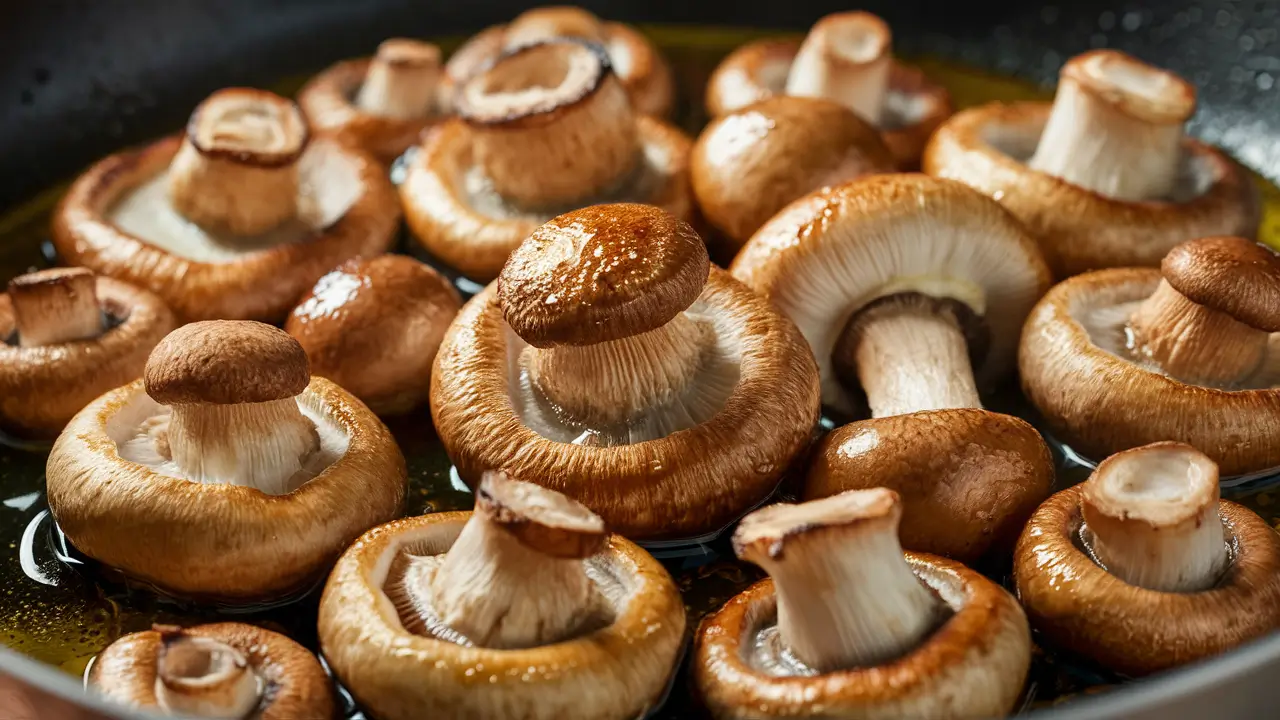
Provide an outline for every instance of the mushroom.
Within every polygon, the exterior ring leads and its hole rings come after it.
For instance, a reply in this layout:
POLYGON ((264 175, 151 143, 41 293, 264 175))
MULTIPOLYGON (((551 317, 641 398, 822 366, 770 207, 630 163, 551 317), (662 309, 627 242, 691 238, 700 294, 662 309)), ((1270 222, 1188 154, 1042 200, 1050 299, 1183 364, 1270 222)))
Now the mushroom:
POLYGON ((715 718, 868 717, 883 718, 956 718, 1005 716, 1015 707, 1030 664, 1030 633, 1024 613, 1009 592, 962 564, 929 555, 903 552, 896 533, 902 510, 897 494, 886 488, 851 491, 803 504, 774 504, 745 517, 733 537, 736 555, 763 568, 770 577, 753 585, 704 620, 697 632, 692 669, 697 690, 715 718))
POLYGON ((298 102, 312 127, 318 131, 331 133, 364 149, 384 162, 391 162, 416 141, 422 130, 440 119, 444 112, 441 84, 441 52, 434 44, 403 38, 392 38, 381 43, 373 57, 343 61, 333 65, 312 78, 298 94, 298 102))
POLYGON ((82 553, 168 594, 233 603, 278 599, 310 587, 351 540, 370 527, 398 516, 403 506, 406 477, 405 463, 390 433, 362 403, 327 379, 309 377, 306 355, 296 340, 277 328, 246 321, 208 321, 187 325, 169 334, 151 353, 143 379, 106 393, 75 416, 55 444, 47 466, 47 493, 52 514, 67 537, 82 553))
POLYGON ((118 702, 167 715, 204 718, 253 718, 263 720, 329 719, 335 717, 335 706, 328 676, 314 655, 288 637, 262 628, 232 621, 184 628, 156 624, 151 630, 128 634, 113 642, 95 658, 86 680, 89 687, 118 702))
POLYGON ((1101 463, 1086 482, 1053 495, 1035 513, 1020 538, 1013 561, 1017 592, 1033 623, 1051 642, 1126 675, 1143 675, 1209 657, 1273 631, 1280 623, 1280 539, 1267 522, 1243 506, 1219 500, 1218 469, 1210 458, 1187 444, 1160 442, 1115 454, 1101 463))
POLYGON ((920 70, 900 63, 891 56, 891 32, 882 19, 865 11, 833 13, 815 23, 802 43, 776 40, 757 41, 740 47, 723 60, 711 76, 706 91, 707 114, 716 118, 775 95, 821 97, 843 104, 879 130, 900 169, 916 169, 929 136, 953 111, 948 91, 926 78, 920 70))
POLYGON ((608 54, 610 62, 635 111, 641 114, 661 118, 670 114, 674 104, 674 85, 670 68, 653 43, 630 25, 603 21, 585 9, 572 6, 543 6, 525 11, 508 24, 491 26, 475 36, 454 53, 445 67, 448 81, 455 86, 462 84, 504 52, 529 44, 556 38, 574 38, 600 44, 608 54))
POLYGON ((8 292, 0 295, 0 428, 23 437, 54 438, 77 411, 106 391, 139 377, 150 351, 174 326, 175 320, 163 302, 153 294, 116 280, 98 277, 85 268, 57 268, 19 276, 8 283, 8 292))
POLYGON ((461 301, 452 284, 433 269, 405 256, 387 255, 371 260, 351 260, 324 276, 289 316, 285 328, 305 349, 313 374, 330 379, 360 399, 379 415, 406 414, 426 401, 432 365, 447 328, 460 308, 461 301))
POLYGON ((652 118, 636 116, 601 47, 576 40, 558 39, 523 46, 507 52, 458 88, 455 103, 459 118, 446 122, 430 132, 409 164, 400 191, 410 229, 429 253, 471 278, 487 282, 497 276, 508 255, 542 223, 560 213, 594 203, 625 199, 657 205, 682 218, 691 218, 695 210, 687 172, 691 142, 679 129, 652 118))
POLYGON ((1193 240, 1177 246, 1166 256, 1161 269, 1133 268, 1098 271, 1074 277, 1054 287, 1032 312, 1022 336, 1019 359, 1024 392, 1045 418, 1053 434, 1085 457, 1098 458, 1160 440, 1183 441, 1207 453, 1228 477, 1280 468, 1280 334, 1280 265, 1280 258, 1269 249, 1240 238, 1218 237, 1193 240))
POLYGON ((851 413, 864 395, 872 417, 838 429, 820 442, 803 489, 808 499, 884 484, 904 497, 903 541, 908 548, 973 561, 1004 539, 1011 543, 1023 521, 1049 492, 1053 476, 1052 458, 1038 433, 1021 419, 983 410, 978 389, 1002 377, 1013 359, 1016 335, 1028 310, 1049 285, 1049 272, 1032 238, 999 205, 958 183, 916 175, 878 175, 812 193, 780 212, 754 235, 733 263, 732 272, 794 320, 809 341, 822 371, 824 400, 838 415, 851 413))
POLYGON ((543 225, 510 257, 499 279, 465 305, 440 347, 432 377, 431 408, 436 428, 463 481, 475 485, 484 469, 499 468, 572 497, 598 513, 616 531, 629 537, 683 539, 719 530, 773 493, 784 471, 808 445, 819 411, 817 368, 794 325, 727 273, 710 265, 704 244, 688 224, 653 206, 618 204, 591 207, 565 214, 543 225))
POLYGON ((924 170, 930 174, 960 180, 997 199, 1037 236, 1058 278, 1106 267, 1156 266, 1174 245, 1192 238, 1221 234, 1255 236, 1259 220, 1256 192, 1244 168, 1213 147, 1184 136, 1183 124, 1195 108, 1195 88, 1181 78, 1115 50, 1094 50, 1072 58, 1063 67, 1054 103, 990 104, 959 113, 937 130, 925 153, 924 170))
POLYGON ((867 174, 893 171, 896 162, 874 128, 840 104, 816 98, 782 96, 770 98, 724 115, 711 122, 695 142, 691 162, 692 187, 702 213, 709 222, 728 237, 734 254, 764 222, 790 202, 823 186, 837 184, 867 174))
POLYGON ((530 720, 636 718, 658 704, 676 667, 685 629, 685 610, 674 581, 657 561, 631 542, 607 533, 603 520, 583 506, 555 492, 496 473, 487 473, 477 491, 475 512, 446 512, 399 520, 368 532, 341 557, 325 588, 319 610, 319 637, 325 657, 362 706, 384 720, 430 717, 521 717, 530 720))
POLYGON ((292 102, 265 91, 231 87, 212 94, 193 113, 184 136, 164 138, 141 149, 121 152, 101 160, 72 184, 53 218, 53 243, 63 260, 148 289, 161 297, 183 321, 226 318, 278 321, 320 276, 350 257, 378 255, 393 243, 399 215, 395 192, 381 165, 367 155, 331 137, 312 137, 301 113, 292 102))

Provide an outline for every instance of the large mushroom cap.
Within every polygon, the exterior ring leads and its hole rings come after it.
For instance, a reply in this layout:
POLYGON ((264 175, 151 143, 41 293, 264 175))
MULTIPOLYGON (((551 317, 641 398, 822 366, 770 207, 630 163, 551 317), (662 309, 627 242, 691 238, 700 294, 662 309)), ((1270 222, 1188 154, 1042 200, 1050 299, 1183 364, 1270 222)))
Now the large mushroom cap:
POLYGON ((1280 260, 1274 251, 1260 244, 1238 237, 1213 237, 1180 244, 1170 251, 1161 264, 1162 276, 1177 291, 1195 303, 1226 314, 1254 328, 1271 333, 1280 332, 1280 260))
POLYGON ((307 357, 298 341, 280 329, 262 323, 238 321, 205 321, 185 325, 172 332, 157 345, 147 362, 144 378, 147 395, 160 404, 191 403, 222 404, 260 403, 294 397, 305 389, 311 378, 307 357))

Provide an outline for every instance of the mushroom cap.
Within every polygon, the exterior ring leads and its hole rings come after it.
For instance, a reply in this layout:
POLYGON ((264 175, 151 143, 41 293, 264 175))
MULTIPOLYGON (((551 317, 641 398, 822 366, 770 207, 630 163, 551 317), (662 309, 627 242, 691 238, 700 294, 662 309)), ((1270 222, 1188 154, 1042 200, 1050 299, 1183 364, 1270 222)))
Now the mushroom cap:
POLYGON ((119 449, 141 422, 164 411, 145 392, 141 380, 107 393, 77 413, 55 444, 47 466, 48 503, 62 531, 81 552, 142 582, 174 594, 202 599, 241 602, 289 595, 314 583, 348 544, 368 528, 398 516, 403 510, 407 473, 404 460, 390 432, 361 402, 328 380, 315 378, 296 400, 305 415, 336 429, 346 440, 332 451, 333 462, 289 494, 272 496, 247 486, 199 483, 170 476, 121 457, 119 449))
POLYGON ((485 474, 476 494, 476 507, 494 524, 509 533, 521 543, 547 556, 565 559, 583 559, 598 553, 606 544, 607 534, 603 520, 580 503, 538 485, 508 478, 504 472, 490 472, 485 474))
POLYGON ((1017 703, 1030 662, 1030 634, 1024 612, 1009 593, 980 574, 956 562, 925 554, 908 552, 904 556, 919 579, 937 593, 954 614, 915 649, 900 658, 875 667, 847 669, 813 676, 778 676, 765 673, 751 664, 749 645, 760 629, 776 619, 776 599, 772 579, 759 581, 703 620, 695 639, 693 676, 698 691, 714 718, 823 716, 832 717, 997 717, 1007 715, 1017 703))
POLYGON ((497 281, 497 296, 507 323, 526 343, 543 348, 559 345, 587 345, 630 337, 662 327, 699 298, 711 267, 706 246, 690 224, 655 206, 625 203, 592 206, 559 216, 541 226, 510 255, 497 281))
POLYGON ((1195 303, 1226 314, 1251 327, 1268 332, 1280 332, 1280 257, 1270 248, 1240 237, 1212 237, 1185 242, 1172 249, 1161 263, 1162 274, 1172 287, 1195 303))
POLYGON ((140 377, 152 350, 176 325, 175 317, 157 295, 120 281, 98 276, 94 285, 99 302, 108 317, 120 322, 96 338, 48 346, 22 347, 9 342, 16 331, 16 321, 12 303, 7 293, 0 294, 0 427, 21 436, 55 437, 75 414, 101 394, 140 377))
POLYGON ((925 152, 923 167, 928 174, 959 180, 998 200, 1036 235, 1057 278, 1106 267, 1157 266, 1176 244, 1194 238, 1218 235, 1256 236, 1259 220, 1257 193, 1246 170, 1217 149, 1191 138, 1184 139, 1180 186, 1174 198, 1137 202, 1114 199, 1035 170, 1026 164, 1034 152, 1052 106, 1047 102, 995 103, 959 112, 938 129, 925 152))
POLYGON ((733 239, 735 250, 784 205, 822 186, 850 180, 864 174, 893 171, 896 162, 876 130, 843 105, 816 98, 779 96, 767 99, 712 120, 694 144, 691 163, 693 190, 706 220, 733 239))
POLYGON ((1144 675, 1215 655, 1249 640, 1272 632, 1280 623, 1280 536, 1262 519, 1248 509, 1229 501, 1219 501, 1219 512, 1232 554, 1230 565, 1219 583, 1209 590, 1187 593, 1154 591, 1131 585, 1108 573, 1078 547, 1075 540, 1082 522, 1080 503, 1082 487, 1078 485, 1049 497, 1030 519, 1017 544, 1014 557, 1014 578, 1019 596, 1034 626, 1055 644, 1127 675, 1144 675))
POLYGON ((146 364, 144 379, 146 392, 155 402, 167 405, 185 403, 218 404, 260 403, 294 397, 308 387, 310 376, 307 355, 296 339, 278 328, 252 321, 203 321, 182 326, 169 334, 153 350, 146 364))
POLYGON ((848 490, 884 487, 897 491, 904 507, 898 534, 905 549, 947 556, 963 562, 976 562, 994 548, 1010 549, 1026 521, 1051 490, 1054 478, 1053 458, 1040 435, 1032 426, 1019 418, 980 409, 956 409, 919 412, 846 424, 826 435, 814 451, 802 493, 806 500, 832 496, 848 490))
MULTIPOLYGON (((196 626, 182 630, 185 635, 211 639, 227 644, 244 654, 251 668, 263 683, 263 700, 252 716, 263 720, 295 720, 299 718, 332 718, 336 711, 330 679, 314 655, 296 642, 281 634, 237 621, 196 626)), ((156 630, 127 634, 113 642, 96 657, 87 676, 87 684, 95 690, 116 701, 130 706, 153 709, 159 707, 156 695, 159 656, 163 641, 162 633, 156 630)))
POLYGON ((398 520, 365 533, 339 560, 326 585, 319 609, 319 636, 324 655, 360 704, 384 719, 397 720, 439 716, 470 717, 502 717, 517 714, 530 720, 552 720, 569 717, 599 720, 639 716, 657 703, 676 666, 685 628, 685 608, 674 582, 662 565, 637 546, 619 536, 611 535, 600 553, 585 561, 593 568, 592 577, 616 581, 623 591, 603 593, 615 612, 612 623, 580 637, 528 649, 508 650, 469 647, 407 631, 383 588, 394 560, 408 553, 423 555, 444 553, 453 544, 471 512, 448 512, 398 520))
POLYGON ((314 137, 299 160, 300 207, 311 209, 279 235, 268 235, 250 242, 250 247, 234 249, 184 219, 169 205, 165 191, 168 165, 182 145, 182 137, 174 135, 137 150, 123 151, 100 161, 74 181, 53 215, 52 242, 63 260, 142 287, 159 295, 181 320, 228 319, 280 320, 317 279, 348 258, 380 255, 394 243, 400 212, 395 191, 382 165, 368 155, 333 138, 314 137), (120 225, 118 213, 134 199, 139 206, 127 228, 120 225))
MULTIPOLYGON (((1227 390, 1188 384, 1135 363, 1097 344, 1086 325, 1105 315, 1127 318, 1126 308, 1134 308, 1154 292, 1162 278, 1158 269, 1119 268, 1088 273, 1064 281, 1048 292, 1028 317, 1019 348, 1019 365, 1023 390, 1045 419, 1052 434, 1088 458, 1104 458, 1122 450, 1165 440, 1184 442, 1204 452, 1218 464, 1224 477, 1280 467, 1280 388, 1227 390)), ((1273 336, 1267 354, 1280 358, 1280 337, 1273 336)))
POLYGON ((462 305, 454 285, 433 269, 406 256, 386 255, 369 260, 351 260, 324 276, 291 313, 284 328, 299 341, 309 359, 312 374, 328 378, 358 397, 380 416, 406 413, 426 400, 432 364, 448 326, 462 305))
POLYGON ((635 538, 685 538, 722 527, 770 495, 787 467, 809 443, 818 415, 819 392, 816 366, 796 327, 747 287, 713 265, 702 293, 689 311, 713 318, 721 332, 730 335, 740 357, 740 377, 719 413, 706 422, 659 439, 609 447, 595 447, 552 441, 528 427, 511 403, 508 353, 522 349, 523 343, 505 322, 494 284, 465 304, 440 349, 432 375, 431 406, 435 426, 462 479, 474 486, 484 470, 497 468, 570 496, 598 513, 613 531, 635 538))
POLYGON ((793 319, 812 347, 822 373, 824 402, 846 410, 852 405, 834 373, 831 353, 852 313, 879 297, 913 291, 960 300, 985 319, 990 329, 991 344, 984 363, 973 368, 981 384, 1001 377, 1013 362, 1018 330, 1030 309, 1049 286, 1051 275, 1033 239, 999 204, 955 182, 914 174, 889 174, 864 177, 832 188, 824 188, 790 204, 761 228, 743 248, 731 266, 731 272, 793 319))

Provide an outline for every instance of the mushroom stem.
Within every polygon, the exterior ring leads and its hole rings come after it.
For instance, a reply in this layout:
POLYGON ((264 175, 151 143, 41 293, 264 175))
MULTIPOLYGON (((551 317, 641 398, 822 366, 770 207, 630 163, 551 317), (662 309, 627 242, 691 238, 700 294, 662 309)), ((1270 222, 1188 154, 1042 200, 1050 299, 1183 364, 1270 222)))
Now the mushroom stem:
POLYGON ((236 648, 208 637, 189 635, 178 628, 156 627, 163 634, 157 662, 155 692, 158 705, 169 713, 200 717, 233 719, 246 718, 258 705, 261 698, 261 688, 257 675, 249 666, 246 656, 236 648))
POLYGON ((162 456, 165 442, 172 460, 187 479, 207 484, 232 484, 253 487, 269 495, 287 494, 295 488, 291 480, 303 467, 307 459, 319 446, 319 434, 313 422, 303 415, 295 398, 267 402, 231 404, 173 404, 166 435, 159 444, 162 456))
POLYGON ((600 47, 573 40, 555 40, 521 47, 499 58, 489 69, 470 79, 462 89, 457 112, 473 129, 476 155, 495 191, 508 202, 527 209, 551 209, 581 203, 619 186, 639 163, 641 148, 636 122, 626 92, 613 73, 608 58, 600 47))
POLYGON ((92 272, 83 268, 59 268, 20 276, 10 281, 7 289, 12 305, 20 347, 31 347, 52 345, 97 337, 103 332, 103 316, 96 292, 96 279, 92 272))
POLYGON ((298 176, 297 162, 308 142, 308 128, 300 111, 293 102, 265 91, 233 87, 216 92, 199 105, 189 120, 185 141, 169 167, 169 196, 174 208, 192 222, 216 232, 238 236, 252 236, 261 234, 297 215, 298 176))
POLYGON ((763 567, 773 580, 777 599, 778 628, 782 641, 803 664, 823 672, 878 665, 907 653, 930 633, 939 619, 942 607, 938 598, 917 578, 906 561, 897 535, 902 506, 896 493, 886 488, 847 491, 829 498, 794 505, 780 504, 757 511, 743 520, 734 536, 734 548, 740 558, 763 567))
POLYGON ((1133 333, 1135 350, 1149 358, 1170 376, 1188 383, 1221 386, 1230 386, 1249 377, 1264 362, 1270 334, 1240 322, 1225 313, 1197 304, 1173 288, 1166 279, 1161 281, 1155 292, 1139 306, 1130 319, 1130 327, 1133 333))
POLYGON ((787 78, 785 94, 825 98, 843 104, 874 125, 880 125, 892 63, 890 29, 879 17, 865 12, 847 12, 825 16, 813 26, 796 55, 787 78))
POLYGON ((1195 89, 1173 74, 1148 65, 1122 53, 1108 50, 1091 52, 1071 59, 1062 69, 1053 107, 1029 166, 1112 198, 1133 201, 1170 198, 1178 180, 1184 123, 1195 109, 1195 89))
POLYGON ((549 6, 531 9, 520 14, 507 25, 504 35, 504 48, 512 49, 539 41, 555 38, 578 38, 602 44, 606 40, 603 23, 593 14, 581 8, 569 6, 549 6))
POLYGON ((1212 587, 1219 579, 1227 560, 1223 526, 1218 515, 1218 468, 1212 460, 1189 445, 1163 441, 1117 454, 1102 462, 1083 486, 1080 509, 1088 532, 1083 535, 1096 561, 1112 574, 1130 584, 1161 592, 1194 592, 1212 587))
POLYGON ((357 95, 356 105, 367 112, 394 119, 405 120, 424 117, 431 112, 441 70, 441 56, 439 48, 434 45, 410 39, 392 38, 381 43, 357 95))

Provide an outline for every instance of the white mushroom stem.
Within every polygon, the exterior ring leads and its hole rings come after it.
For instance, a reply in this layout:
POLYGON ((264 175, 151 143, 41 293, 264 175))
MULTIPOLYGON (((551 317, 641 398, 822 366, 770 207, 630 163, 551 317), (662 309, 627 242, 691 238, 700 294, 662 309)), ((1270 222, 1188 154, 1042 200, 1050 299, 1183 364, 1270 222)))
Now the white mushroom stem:
POLYGON ((103 333, 103 316, 96 293, 96 279, 91 271, 81 268, 66 268, 43 271, 22 276, 9 281, 8 292, 12 305, 19 343, 23 347, 38 347, 94 338, 103 333))
POLYGON ((169 167, 169 197, 175 209, 192 222, 218 233, 240 236, 257 236, 296 216, 299 178, 297 163, 308 140, 308 129, 299 109, 293 102, 265 91, 235 88, 215 92, 196 109, 188 123, 186 139, 169 167))
POLYGON ((367 112, 392 119, 407 120, 424 117, 432 112, 441 69, 441 56, 439 48, 429 43, 408 39, 395 38, 382 42, 372 61, 356 98, 356 105, 367 112))
POLYGON ((1248 378, 1265 361, 1270 334, 1240 322, 1226 314, 1198 304, 1181 294, 1163 279, 1154 293, 1142 303, 1130 319, 1136 351, 1156 364, 1168 375, 1188 383, 1228 387, 1248 378))
POLYGON ((1170 198, 1178 180, 1184 124, 1195 108, 1195 89, 1179 77, 1115 51, 1096 51, 1071 59, 1063 68, 1053 107, 1029 166, 1112 198, 1133 201, 1170 198))
POLYGON ((1218 469, 1211 459, 1190 446, 1166 441, 1119 453, 1102 462, 1083 487, 1081 501, 1082 516, 1091 536, 1091 549, 1098 562, 1112 574, 1130 584, 1161 592, 1194 592, 1212 587, 1219 580, 1227 559, 1223 525, 1218 515, 1218 469))
POLYGON ((535 42, 558 37, 579 38, 599 43, 604 42, 605 34, 603 23, 593 14, 583 9, 570 6, 553 6, 532 9, 520 14, 507 25, 503 39, 504 48, 511 49, 535 42))
POLYGON ((237 649, 214 639, 177 633, 163 638, 157 663, 156 698, 161 708, 170 713, 194 717, 236 719, 245 718, 257 708, 261 698, 261 687, 257 675, 249 666, 246 656, 237 649))
POLYGON ((896 492, 878 488, 841 493, 829 498, 796 505, 781 504, 761 509, 743 520, 733 540, 739 557, 762 567, 773 580, 777 599, 778 627, 783 644, 804 664, 821 672, 878 665, 908 653, 930 633, 940 618, 941 602, 915 575, 904 558, 897 534, 902 509, 896 492))
POLYGON ((787 78, 785 94, 824 98, 843 104, 874 125, 881 124, 892 63, 890 29, 880 18, 865 12, 848 12, 828 15, 814 25, 799 49, 787 78))

